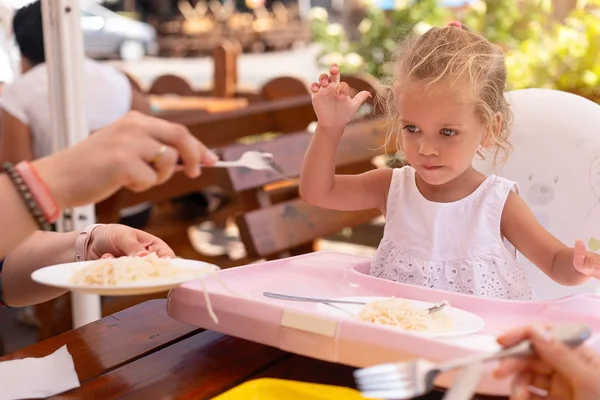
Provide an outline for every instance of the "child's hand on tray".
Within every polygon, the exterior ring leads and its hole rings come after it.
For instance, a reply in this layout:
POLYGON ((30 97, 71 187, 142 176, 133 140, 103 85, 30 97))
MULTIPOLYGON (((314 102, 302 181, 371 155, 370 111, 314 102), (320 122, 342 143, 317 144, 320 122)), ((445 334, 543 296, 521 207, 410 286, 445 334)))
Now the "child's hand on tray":
POLYGON ((516 344, 525 339, 530 339, 535 347, 536 355, 531 357, 506 359, 501 362, 494 374, 499 378, 503 378, 514 375, 510 400, 600 400, 600 355, 590 348, 583 345, 575 349, 571 349, 554 339, 540 328, 532 327, 526 327, 513 330, 498 338, 498 342, 504 346, 510 346, 516 344))
POLYGON ((573 264, 574 268, 582 274, 586 275, 592 278, 600 279, 600 255, 596 253, 588 251, 587 250, 584 242, 580 240, 576 242, 574 249, 574 255, 573 264))

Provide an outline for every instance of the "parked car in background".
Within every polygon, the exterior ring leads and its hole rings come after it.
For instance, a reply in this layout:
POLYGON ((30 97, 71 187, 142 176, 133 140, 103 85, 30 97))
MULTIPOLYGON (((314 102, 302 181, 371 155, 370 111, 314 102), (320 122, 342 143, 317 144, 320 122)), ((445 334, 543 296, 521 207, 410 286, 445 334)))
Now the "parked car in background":
POLYGON ((112 58, 117 57, 125 61, 138 61, 148 55, 153 56, 158 53, 155 30, 151 25, 122 16, 107 9, 94 1, 88 0, 80 0, 82 19, 82 29, 84 36, 84 46, 86 55, 92 58, 112 58))
MULTIPOLYGON (((95 59, 119 58, 126 61, 138 61, 148 55, 152 56, 158 54, 158 48, 155 29, 150 25, 118 14, 98 4, 98 0, 80 0, 81 14, 81 25, 84 38, 84 49, 87 56, 95 59)), ((15 10, 34 1, 35 0, 0 0, 0 4, 3 8, 10 7, 15 10)))

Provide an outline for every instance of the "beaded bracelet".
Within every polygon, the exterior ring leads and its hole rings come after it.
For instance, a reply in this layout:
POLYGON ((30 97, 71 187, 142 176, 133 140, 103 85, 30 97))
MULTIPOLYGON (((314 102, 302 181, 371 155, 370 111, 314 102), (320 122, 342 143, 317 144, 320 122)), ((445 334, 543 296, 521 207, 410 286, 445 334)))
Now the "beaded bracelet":
POLYGON ((33 198, 42 212, 46 220, 50 223, 56 222, 61 215, 61 211, 56 202, 52 194, 46 184, 39 175, 33 165, 26 161, 23 161, 14 166, 16 171, 20 176, 23 181, 28 188, 33 198))
POLYGON ((3 165, 4 170, 10 178, 17 189, 21 197, 28 208, 32 216, 36 221, 42 230, 49 231, 52 229, 50 223, 45 216, 38 203, 34 198, 29 188, 15 168, 13 164, 9 162, 5 162, 3 165))

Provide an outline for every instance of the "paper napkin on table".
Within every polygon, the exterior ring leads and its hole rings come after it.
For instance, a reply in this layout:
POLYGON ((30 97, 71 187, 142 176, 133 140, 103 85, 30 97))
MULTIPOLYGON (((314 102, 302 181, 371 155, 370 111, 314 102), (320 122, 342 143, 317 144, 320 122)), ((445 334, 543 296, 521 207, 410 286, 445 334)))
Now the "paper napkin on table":
POLYGON ((0 362, 0 400, 12 400, 45 398, 54 395, 79 387, 80 383, 75 369, 73 359, 65 345, 52 354, 41 358, 29 358, 0 362))

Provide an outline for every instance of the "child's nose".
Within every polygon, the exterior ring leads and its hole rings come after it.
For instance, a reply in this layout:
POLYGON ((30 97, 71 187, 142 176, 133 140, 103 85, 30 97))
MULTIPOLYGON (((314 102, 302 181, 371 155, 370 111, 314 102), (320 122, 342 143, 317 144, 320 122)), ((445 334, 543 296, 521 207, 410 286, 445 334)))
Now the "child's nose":
POLYGON ((431 140, 427 139, 422 139, 420 143, 419 149, 419 153, 424 156, 428 156, 437 155, 437 150, 435 145, 431 140))

